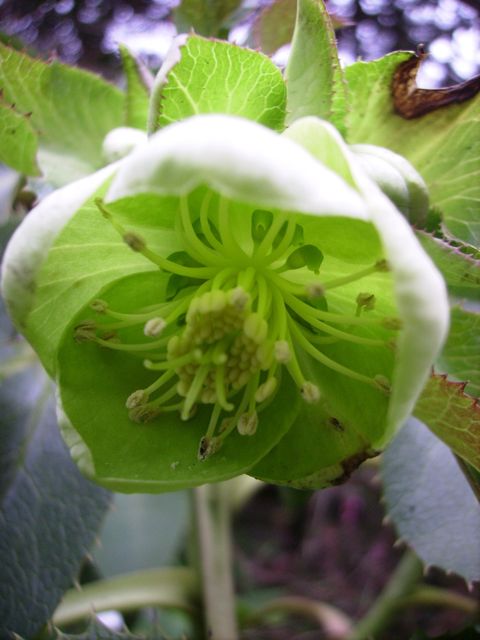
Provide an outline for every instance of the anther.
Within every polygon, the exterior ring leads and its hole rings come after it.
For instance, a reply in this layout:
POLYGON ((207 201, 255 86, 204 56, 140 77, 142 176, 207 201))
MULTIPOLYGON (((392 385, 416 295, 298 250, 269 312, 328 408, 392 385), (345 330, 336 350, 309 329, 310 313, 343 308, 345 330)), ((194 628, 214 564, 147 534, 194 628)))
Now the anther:
POLYGON ((274 347, 274 356, 277 362, 281 364, 286 364, 290 361, 292 356, 289 344, 286 340, 280 340, 275 342, 274 347))
POLYGON ((130 394, 127 399, 125 405, 127 409, 133 409, 140 406, 145 404, 148 400, 148 394, 143 389, 139 389, 130 394))
POLYGON ((218 451, 220 447, 222 442, 219 438, 215 437, 210 438, 202 437, 199 444, 198 455, 198 459, 203 461, 218 451))
POLYGON ((314 298, 312 299, 323 297, 325 294, 325 290, 323 286, 321 284, 317 283, 312 283, 306 286, 306 293, 309 298, 314 298))
POLYGON ((228 292, 228 303, 239 311, 243 311, 247 305, 250 299, 249 295, 242 287, 238 286, 228 292))
POLYGON ((369 311, 375 309, 376 299, 375 295, 370 293, 363 292, 359 293, 356 299, 357 306, 356 315, 359 316, 362 309, 369 311))
POLYGON ((92 320, 86 320, 74 327, 74 338, 75 342, 80 343, 95 340, 97 327, 96 323, 92 320))
POLYGON ((90 303, 90 308, 94 311, 98 313, 103 314, 107 312, 108 308, 108 304, 104 301, 100 299, 96 299, 90 303))
POLYGON ((156 337, 161 334, 167 325, 166 321, 160 317, 156 317, 148 320, 144 326, 144 335, 148 337, 156 337))
POLYGON ((127 232, 123 234, 122 240, 134 251, 137 252, 141 252, 145 250, 146 244, 144 240, 139 236, 132 232, 127 232))
POLYGON ((264 383, 259 386, 255 394, 255 400, 258 404, 264 401, 273 394, 276 389, 278 382, 275 376, 267 379, 264 383))
POLYGON ((313 384, 312 382, 306 381, 302 386, 300 390, 301 394, 303 398, 307 404, 314 404, 318 402, 320 398, 320 391, 317 385, 313 384))
POLYGON ((387 261, 388 260, 382 259, 375 263, 375 267, 377 271, 382 272, 386 272, 390 271, 390 266, 387 261))
POLYGON ((392 330, 400 330, 402 327, 402 321, 398 318, 383 318, 381 323, 384 328, 392 330))
POLYGON ((254 435, 257 429, 258 423, 258 415, 255 411, 248 413, 243 413, 240 417, 237 424, 237 429, 240 435, 245 435, 250 436, 254 435))
POLYGON ((259 314, 255 313, 251 313, 245 320, 243 326, 243 331, 245 335, 256 343, 259 344, 264 341, 267 336, 268 332, 268 326, 266 322, 259 314))

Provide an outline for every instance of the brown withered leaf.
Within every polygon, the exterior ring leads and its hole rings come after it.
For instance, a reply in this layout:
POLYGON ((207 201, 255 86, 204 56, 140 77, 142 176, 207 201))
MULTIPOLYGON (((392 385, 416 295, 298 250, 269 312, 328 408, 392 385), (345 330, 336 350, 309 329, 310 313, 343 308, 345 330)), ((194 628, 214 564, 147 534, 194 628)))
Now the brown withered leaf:
POLYGON ((464 102, 477 94, 480 90, 480 75, 461 83, 448 87, 436 89, 424 89, 417 86, 416 79, 419 68, 426 55, 422 48, 419 48, 418 54, 413 54, 411 58, 401 64, 393 75, 392 88, 392 95, 395 109, 398 114, 407 119, 413 119, 440 108, 451 104, 464 102))

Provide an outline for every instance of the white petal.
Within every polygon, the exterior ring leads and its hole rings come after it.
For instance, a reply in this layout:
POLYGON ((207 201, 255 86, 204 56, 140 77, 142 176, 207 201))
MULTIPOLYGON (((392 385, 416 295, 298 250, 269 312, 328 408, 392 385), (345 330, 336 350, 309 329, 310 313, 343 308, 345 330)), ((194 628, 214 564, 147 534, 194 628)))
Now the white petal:
POLYGON ((296 121, 288 131, 289 136, 300 141, 307 140, 309 150, 325 162, 325 136, 329 137, 348 164, 344 168, 363 195, 368 209, 368 215, 378 232, 383 244, 386 258, 391 267, 397 308, 403 325, 397 345, 397 354, 388 413, 387 428, 381 440, 373 444, 380 447, 390 439, 394 431, 399 428, 411 413, 429 375, 432 364, 442 347, 448 331, 449 319, 449 306, 445 284, 438 270, 420 245, 407 221, 364 171, 335 128, 316 118, 310 117, 296 121))
POLYGON ((226 197, 260 206, 327 215, 342 215, 366 220, 365 204, 359 194, 340 177, 317 161, 299 145, 256 123, 242 118, 222 115, 199 115, 169 126, 153 135, 148 143, 135 151, 127 158, 113 181, 106 198, 107 202, 143 192, 176 195, 189 193, 199 185, 206 184, 226 197))

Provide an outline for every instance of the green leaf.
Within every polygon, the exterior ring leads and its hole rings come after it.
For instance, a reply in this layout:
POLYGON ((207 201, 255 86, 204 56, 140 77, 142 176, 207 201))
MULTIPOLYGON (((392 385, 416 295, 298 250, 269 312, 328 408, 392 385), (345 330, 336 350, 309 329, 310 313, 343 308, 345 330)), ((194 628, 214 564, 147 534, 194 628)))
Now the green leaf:
POLYGON ((274 54, 279 48, 291 42, 293 36, 297 9, 297 0, 277 0, 264 8, 255 19, 252 28, 252 34, 253 42, 256 48, 260 48, 265 54, 270 55, 274 54))
MULTIPOLYGON (((107 627, 95 616, 90 612, 88 616, 90 620, 88 627, 85 631, 77 634, 65 633, 56 628, 48 628, 42 635, 43 640, 145 640, 145 636, 140 636, 135 634, 131 634, 128 630, 118 631, 114 631, 107 627)), ((160 634, 152 637, 151 640, 167 640, 164 636, 160 634)), ((18 640, 30 640, 27 638, 23 639, 19 637, 18 640)))
POLYGON ((189 498, 186 492, 174 492, 157 495, 134 494, 130 495, 119 494, 115 496, 115 508, 107 515, 101 534, 99 546, 94 550, 94 560, 102 576, 106 577, 156 567, 165 567, 176 561, 183 534, 187 530, 189 498), (152 536, 152 531, 158 532, 156 536, 152 536))
POLYGON ((36 155, 38 142, 36 133, 30 123, 28 116, 17 113, 11 106, 0 103, 0 161, 18 171, 27 175, 38 175, 39 171, 36 162, 36 155))
POLYGON ((33 637, 50 617, 63 594, 78 573, 82 559, 92 544, 109 503, 109 494, 84 479, 75 467, 59 434, 55 417, 55 401, 51 385, 38 365, 4 381, 0 387, 0 458, 1 462, 0 545, 0 636, 7 637, 11 631, 33 637))
POLYGON ((286 93, 285 85, 280 72, 268 58, 260 53, 225 42, 209 40, 196 36, 189 36, 184 45, 180 45, 180 59, 167 73, 165 83, 158 98, 160 109, 157 119, 157 128, 200 113, 221 113, 235 115, 254 120, 273 129, 281 130, 284 125, 286 93))
POLYGON ((153 85, 153 78, 147 68, 130 52, 126 46, 120 45, 119 49, 121 57, 123 69, 127 81, 125 101, 126 116, 124 125, 135 128, 145 130, 147 125, 150 92, 153 85))
POLYGON ((468 311, 458 307, 454 307, 451 312, 451 325, 449 335, 445 346, 436 363, 436 369, 461 382, 467 383, 465 389, 468 394, 480 398, 480 369, 479 365, 480 343, 480 314, 468 311))
POLYGON ((199 596, 198 577, 192 569, 185 567, 167 567, 130 573, 102 580, 84 585, 81 590, 73 589, 66 593, 64 599, 55 613, 53 619, 54 624, 59 626, 79 622, 89 617, 92 611, 119 610, 123 612, 137 610, 141 607, 160 607, 175 608, 191 611, 196 608, 199 596))
POLYGON ((182 0, 180 4, 174 12, 174 19, 178 32, 182 33, 186 33, 192 30, 203 36, 218 36, 221 29, 230 16, 241 4, 241 0, 182 0))
POLYGON ((444 224, 449 231, 463 241, 476 245, 480 244, 480 118, 480 94, 460 103, 454 102, 408 120, 395 111, 392 96, 392 83, 400 65, 411 62, 415 55, 407 52, 397 52, 372 62, 358 62, 348 67, 345 72, 348 85, 349 105, 347 135, 349 143, 367 143, 387 147, 407 158, 421 174, 428 186, 432 205, 441 210, 444 216, 444 224))
POLYGON ((480 407, 475 399, 464 393, 465 383, 450 382, 445 376, 432 375, 414 409, 414 415, 428 426, 433 433, 451 448, 458 455, 480 471, 480 407))
POLYGON ((328 13, 322 0, 299 0, 297 17, 292 44, 292 49, 286 71, 287 99, 287 123, 290 124, 301 117, 313 115, 331 121, 342 133, 344 128, 344 118, 346 106, 346 86, 339 60, 334 31, 328 13))
POLYGON ((387 449, 382 458, 382 475, 388 516, 393 522, 401 539, 407 542, 427 565, 435 565, 447 571, 455 572, 469 581, 480 579, 480 547, 478 543, 478 533, 480 529, 480 511, 478 503, 448 447, 439 440, 419 421, 410 420, 387 449))
POLYGON ((417 236, 423 247, 430 256, 444 277, 450 294, 462 298, 466 298, 474 300, 480 300, 480 256, 475 249, 461 243, 450 242, 446 239, 437 238, 425 232, 418 231, 417 236))
POLYGON ((5 103, 14 105, 15 111, 22 115, 29 114, 29 121, 39 138, 39 149, 38 162, 46 178, 56 185, 64 184, 94 171, 104 164, 101 151, 103 139, 108 131, 123 124, 124 97, 120 91, 93 74, 67 66, 57 61, 47 63, 30 57, 0 44, 0 85, 5 103))

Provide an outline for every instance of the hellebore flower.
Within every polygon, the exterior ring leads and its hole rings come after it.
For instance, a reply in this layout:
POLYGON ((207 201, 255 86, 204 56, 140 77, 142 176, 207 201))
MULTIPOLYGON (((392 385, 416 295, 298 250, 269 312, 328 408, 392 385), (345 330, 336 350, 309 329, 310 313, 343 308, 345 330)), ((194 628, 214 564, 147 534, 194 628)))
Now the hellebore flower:
MULTIPOLYGON (((13 239, 4 261, 3 288, 15 319, 58 381, 64 434, 80 466, 100 483, 125 491, 160 491, 225 479, 244 472, 276 482, 304 486, 321 486, 335 481, 384 446, 411 411, 444 338, 449 318, 443 281, 419 245, 402 215, 367 175, 333 127, 313 117, 298 121, 282 136, 254 123, 225 115, 197 116, 163 129, 108 171, 114 177, 99 190, 98 174, 84 192, 87 204, 69 206, 69 186, 62 197, 62 219, 33 268, 28 256, 28 242, 34 233, 36 212, 13 239)), ((48 225, 48 203, 43 202, 43 220, 48 225)))

